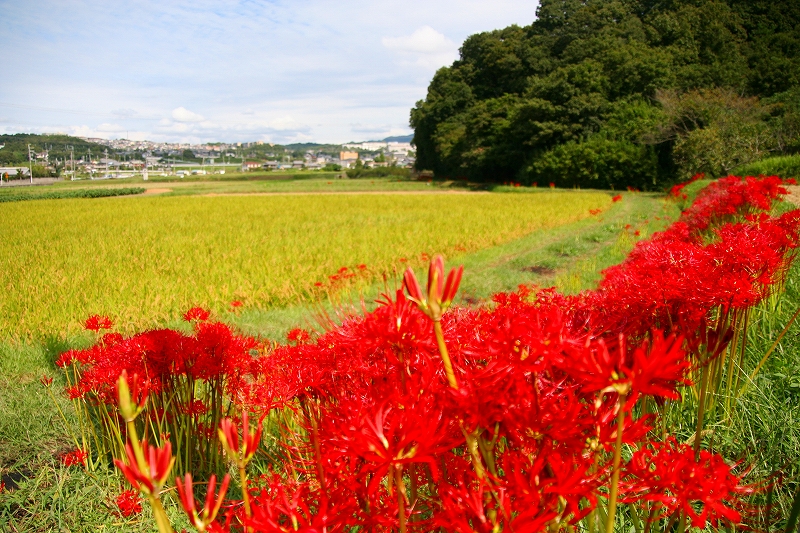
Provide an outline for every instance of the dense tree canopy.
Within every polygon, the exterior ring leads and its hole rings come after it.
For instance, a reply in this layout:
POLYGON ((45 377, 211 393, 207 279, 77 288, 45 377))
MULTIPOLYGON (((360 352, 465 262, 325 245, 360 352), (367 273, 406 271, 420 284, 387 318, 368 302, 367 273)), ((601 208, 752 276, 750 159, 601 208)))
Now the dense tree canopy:
POLYGON ((798 109, 796 88, 800 85, 800 4, 794 0, 541 0, 537 20, 525 27, 515 26, 470 36, 461 47, 459 60, 436 72, 425 98, 410 111, 419 168, 434 170, 438 175, 500 181, 557 181, 563 185, 654 188, 701 167, 712 172, 726 172, 731 164, 746 162, 771 150, 797 150, 798 109), (749 143, 749 136, 782 136, 784 143, 760 144, 758 150, 739 149, 737 154, 706 154, 708 147, 727 149, 732 135, 742 145, 749 143), (692 105, 714 109, 704 123, 686 121, 692 105), (740 112, 748 125, 733 132, 740 112))
POLYGON ((91 151, 94 157, 99 157, 105 148, 101 145, 75 137, 61 134, 46 134, 42 135, 20 133, 0 136, 0 145, 4 145, 0 150, 0 166, 27 165, 28 161, 28 144, 34 153, 41 153, 46 152, 50 161, 70 159, 71 153, 77 159, 86 155, 91 151))

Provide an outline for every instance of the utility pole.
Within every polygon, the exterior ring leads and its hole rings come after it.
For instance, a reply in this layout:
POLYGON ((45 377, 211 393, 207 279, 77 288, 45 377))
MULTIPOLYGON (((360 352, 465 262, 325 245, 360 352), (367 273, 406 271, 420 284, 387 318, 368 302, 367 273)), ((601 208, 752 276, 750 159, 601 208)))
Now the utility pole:
POLYGON ((75 173, 74 156, 74 151, 72 147, 71 147, 70 151, 71 155, 71 166, 72 172, 71 177, 71 181, 74 181, 75 177, 75 173))
POLYGON ((30 181, 31 185, 33 184, 32 165, 32 157, 31 146, 32 145, 28 144, 29 165, 30 181))

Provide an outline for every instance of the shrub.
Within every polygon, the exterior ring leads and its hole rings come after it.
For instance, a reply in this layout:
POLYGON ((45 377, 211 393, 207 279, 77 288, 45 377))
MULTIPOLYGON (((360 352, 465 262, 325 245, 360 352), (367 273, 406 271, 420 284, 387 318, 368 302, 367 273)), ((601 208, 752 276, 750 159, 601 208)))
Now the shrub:
POLYGON ((529 165, 524 178, 527 183, 541 183, 552 182, 561 187, 572 187, 621 190, 630 187, 648 190, 655 188, 657 175, 657 158, 654 150, 651 146, 639 145, 623 140, 611 140, 598 136, 593 136, 582 142, 570 141, 542 154, 529 165))

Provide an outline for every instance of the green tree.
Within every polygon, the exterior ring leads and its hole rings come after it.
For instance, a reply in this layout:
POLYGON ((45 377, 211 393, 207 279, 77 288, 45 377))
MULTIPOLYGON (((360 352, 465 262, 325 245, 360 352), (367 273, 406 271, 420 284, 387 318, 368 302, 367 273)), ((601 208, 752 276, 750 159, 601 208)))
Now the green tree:
POLYGON ((617 153, 624 158, 639 153, 647 166, 655 155, 659 183, 673 178, 678 165, 684 174, 692 164, 721 169, 773 149, 763 142, 766 131, 778 132, 776 125, 781 122, 781 139, 776 150, 793 150, 795 116, 789 96, 773 108, 778 116, 757 114, 737 128, 732 120, 719 120, 704 132, 659 137, 653 134, 662 103, 655 98, 669 90, 678 95, 719 88, 744 97, 779 97, 800 84, 800 10, 791 0, 766 1, 724 0, 541 0, 535 21, 527 27, 514 26, 468 37, 461 48, 459 60, 436 72, 425 97, 410 111, 419 170, 432 170, 441 176, 466 176, 473 179, 504 180, 529 173, 537 160, 569 142, 569 150, 585 159, 592 152, 601 158, 595 168, 608 168, 604 154, 617 153), (729 143, 737 147, 737 157, 724 151, 729 143), (701 161, 704 150, 709 156, 701 161))

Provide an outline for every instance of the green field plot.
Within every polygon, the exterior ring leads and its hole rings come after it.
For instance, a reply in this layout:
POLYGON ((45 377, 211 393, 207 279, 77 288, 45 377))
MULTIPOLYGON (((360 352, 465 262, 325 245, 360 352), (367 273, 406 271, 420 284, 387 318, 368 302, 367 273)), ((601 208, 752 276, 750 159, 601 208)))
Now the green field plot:
POLYGON ((0 252, 0 283, 5 293, 0 303, 0 335, 24 337, 77 332, 81 321, 91 313, 109 314, 123 331, 161 324, 176 317, 190 305, 199 304, 224 313, 232 300, 242 301, 245 306, 265 309, 324 298, 334 275, 356 273, 350 282, 370 283, 403 270, 406 265, 423 265, 426 254, 442 253, 449 258, 512 240, 537 230, 551 228, 589 217, 589 210, 610 206, 610 195, 600 192, 546 192, 531 194, 300 195, 205 197, 149 197, 35 201, 0 204, 0 215, 7 229, 0 252))

